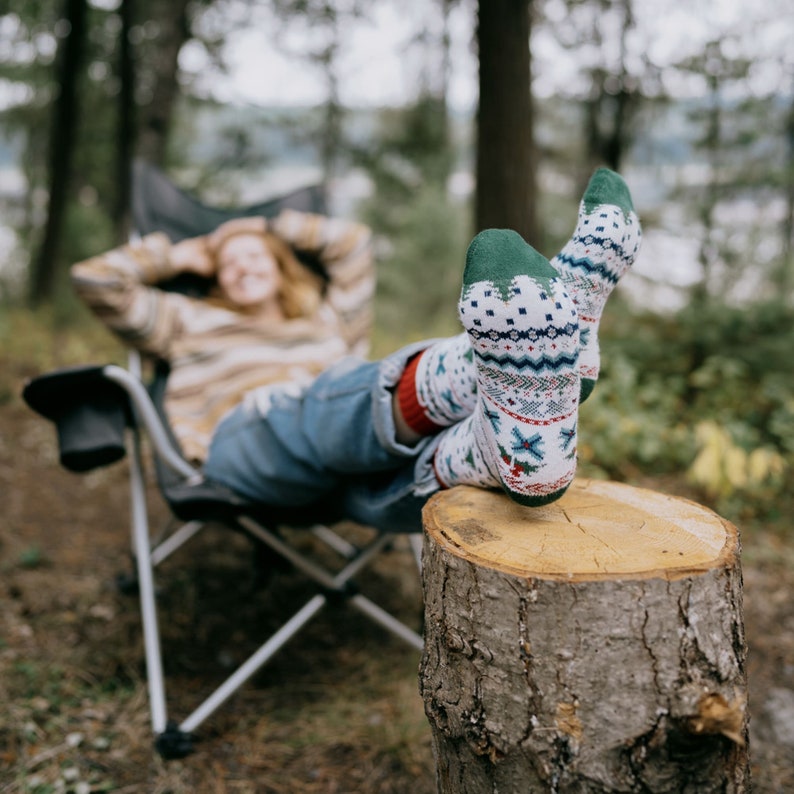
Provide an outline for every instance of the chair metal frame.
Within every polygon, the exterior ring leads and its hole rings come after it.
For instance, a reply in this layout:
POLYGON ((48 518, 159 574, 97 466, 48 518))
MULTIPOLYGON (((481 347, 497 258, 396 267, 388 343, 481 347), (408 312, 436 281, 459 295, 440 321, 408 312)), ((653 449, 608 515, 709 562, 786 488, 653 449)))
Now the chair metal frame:
POLYGON ((362 547, 355 546, 326 525, 318 524, 311 528, 312 533, 341 557, 343 567, 336 572, 329 570, 292 546, 278 533, 258 519, 244 513, 232 514, 223 522, 264 544, 319 586, 319 590, 186 717, 177 724, 169 719, 158 621, 155 568, 187 543, 209 523, 195 519, 188 520, 165 537, 153 543, 148 513, 142 446, 143 433, 148 437, 154 455, 190 488, 203 484, 202 474, 183 458, 175 446, 141 377, 141 359, 134 351, 130 356, 130 370, 114 364, 104 367, 101 374, 127 393, 136 419, 129 430, 128 446, 130 481, 131 539, 136 568, 144 640, 151 723, 157 750, 165 758, 183 757, 192 751, 195 730, 238 690, 329 603, 329 599, 340 597, 372 621, 420 652, 423 647, 422 637, 367 597, 350 587, 353 578, 383 550, 400 537, 408 538, 418 567, 421 563, 421 535, 375 532, 374 539, 362 547))
MULTIPOLYGON (((129 462, 131 540, 139 594, 151 723, 157 751, 165 758, 181 758, 193 751, 195 731, 331 601, 341 598, 378 625, 419 651, 423 646, 422 637, 365 596, 357 592, 351 581, 382 551, 400 537, 408 538, 418 568, 421 564, 421 533, 392 533, 373 529, 374 539, 358 548, 325 524, 315 524, 310 531, 338 556, 341 569, 334 571, 319 564, 311 556, 294 548, 267 518, 267 505, 250 512, 237 502, 221 518, 183 517, 183 523, 160 538, 153 535, 149 519, 143 445, 144 436, 150 443, 159 474, 165 469, 186 494, 206 484, 201 472, 186 461, 173 440, 157 404, 143 378, 143 358, 135 351, 129 352, 128 369, 114 364, 92 369, 92 383, 105 381, 116 385, 128 404, 126 449, 129 462), (317 592, 188 715, 178 723, 169 718, 158 615, 155 569, 200 532, 209 523, 220 523, 241 530, 297 569, 317 586, 317 592)), ((133 208, 140 234, 155 230, 152 225, 168 224, 174 209, 186 205, 201 214, 201 223, 218 223, 238 215, 271 214, 279 205, 278 199, 235 212, 208 207, 174 186, 160 171, 140 162, 134 169, 133 208), (147 197, 163 205, 153 208, 147 197)), ((308 188, 290 195, 294 207, 318 211, 316 192, 308 188)), ((173 242, 197 232, 178 219, 167 231, 173 242)), ((180 517, 161 482, 160 489, 175 516, 180 517)), ((41 408, 29 399, 31 406, 42 413, 41 408)))

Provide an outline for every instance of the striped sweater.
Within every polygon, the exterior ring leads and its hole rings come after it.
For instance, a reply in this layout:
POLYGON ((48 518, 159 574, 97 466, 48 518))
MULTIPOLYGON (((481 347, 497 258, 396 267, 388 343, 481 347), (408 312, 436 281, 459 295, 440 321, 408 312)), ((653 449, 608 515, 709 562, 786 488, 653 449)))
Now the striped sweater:
POLYGON ((367 355, 375 281, 370 230, 362 224, 288 210, 268 222, 268 229, 296 248, 316 255, 330 278, 323 300, 314 317, 272 322, 213 301, 192 298, 158 289, 156 284, 177 275, 169 261, 170 243, 164 234, 147 235, 140 241, 73 265, 71 275, 75 289, 88 306, 124 343, 149 355, 168 360, 171 370, 165 396, 165 412, 185 457, 196 462, 204 461, 213 431, 222 416, 240 402, 245 393, 260 386, 282 382, 308 383, 328 366, 349 354, 367 355))

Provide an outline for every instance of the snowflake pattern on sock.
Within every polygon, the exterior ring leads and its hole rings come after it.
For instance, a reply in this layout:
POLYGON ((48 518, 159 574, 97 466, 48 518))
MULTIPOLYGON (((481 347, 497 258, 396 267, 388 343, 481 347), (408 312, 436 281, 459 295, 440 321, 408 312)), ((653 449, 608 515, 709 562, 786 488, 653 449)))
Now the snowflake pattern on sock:
POLYGON ((598 339, 598 328, 603 310, 609 296, 620 279, 635 261, 641 243, 641 229, 628 188, 620 175, 604 167, 596 171, 590 181, 580 204, 577 225, 571 239, 550 263, 559 271, 562 282, 576 305, 580 323, 580 367, 582 378, 582 402, 592 393, 600 369, 600 355, 598 339))
POLYGON ((542 505, 560 497, 572 480, 576 469, 576 431, 580 385, 579 364, 579 325, 575 306, 550 263, 522 240, 514 231, 489 230, 477 236, 470 247, 458 311, 474 355, 478 398, 472 416, 441 434, 435 460, 437 478, 446 485, 463 484, 502 488, 511 498, 524 505, 542 505))
POLYGON ((471 414, 476 404, 476 375, 473 360, 473 354, 466 333, 436 342, 424 351, 418 363, 415 378, 416 396, 426 415, 438 427, 446 427, 462 420, 471 414))

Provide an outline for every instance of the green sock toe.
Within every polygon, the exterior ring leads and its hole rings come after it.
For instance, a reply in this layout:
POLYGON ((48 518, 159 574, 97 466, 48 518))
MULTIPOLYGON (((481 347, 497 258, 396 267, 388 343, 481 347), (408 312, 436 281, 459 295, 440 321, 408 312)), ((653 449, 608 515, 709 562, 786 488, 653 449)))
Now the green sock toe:
POLYGON ((594 211, 597 207, 605 205, 613 205, 619 207, 627 215, 634 210, 630 192, 623 178, 617 173, 606 168, 599 168, 592 176, 582 199, 585 209, 588 214, 594 211))
POLYGON ((580 404, 584 402, 592 393, 596 384, 596 379, 582 377, 580 384, 580 404))
POLYGON ((527 507, 540 507, 554 502, 560 499, 565 494, 570 484, 552 493, 538 496, 517 493, 503 487, 503 489, 512 500, 521 505, 527 507))
POLYGON ((529 276, 547 287, 550 280, 560 276, 548 260, 527 243, 516 231, 505 229, 489 229, 481 232, 473 239, 468 248, 463 278, 463 290, 464 298, 468 287, 479 282, 490 281, 501 294, 503 300, 507 301, 511 295, 510 290, 514 277, 521 275, 529 276))

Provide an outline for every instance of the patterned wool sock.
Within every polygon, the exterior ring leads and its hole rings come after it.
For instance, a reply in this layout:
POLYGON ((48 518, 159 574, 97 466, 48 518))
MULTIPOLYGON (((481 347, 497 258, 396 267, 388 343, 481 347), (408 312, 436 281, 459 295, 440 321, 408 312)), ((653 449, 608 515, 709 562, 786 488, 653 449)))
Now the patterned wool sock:
POLYGON ((466 484, 500 488, 522 505, 537 506, 558 499, 572 481, 576 466, 576 434, 580 386, 578 321, 575 307, 565 290, 556 270, 516 233, 509 230, 487 230, 476 236, 468 249, 459 313, 474 354, 478 392, 474 414, 441 434, 435 457, 436 477, 443 486, 466 484))
POLYGON ((575 302, 579 316, 581 340, 580 366, 582 378, 581 387, 581 402, 591 394, 597 380, 600 366, 598 327, 607 299, 619 280, 632 264, 639 250, 641 230, 628 188, 622 177, 606 168, 600 168, 593 174, 580 204, 577 226, 571 239, 551 263, 559 272, 566 289, 575 302))
POLYGON ((421 435, 433 434, 462 420, 471 414, 476 404, 476 380, 472 352, 467 335, 463 334, 436 342, 409 361, 397 387, 397 395, 401 412, 409 427, 421 435))

